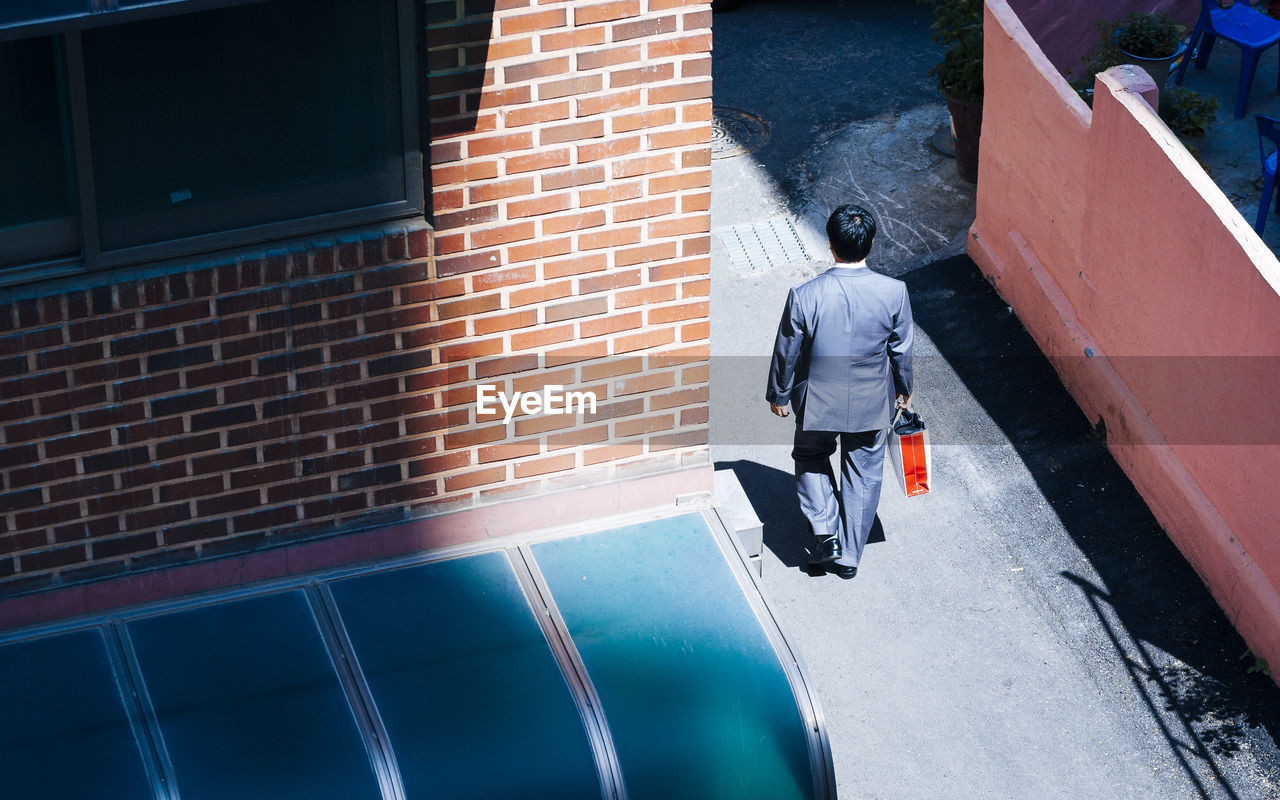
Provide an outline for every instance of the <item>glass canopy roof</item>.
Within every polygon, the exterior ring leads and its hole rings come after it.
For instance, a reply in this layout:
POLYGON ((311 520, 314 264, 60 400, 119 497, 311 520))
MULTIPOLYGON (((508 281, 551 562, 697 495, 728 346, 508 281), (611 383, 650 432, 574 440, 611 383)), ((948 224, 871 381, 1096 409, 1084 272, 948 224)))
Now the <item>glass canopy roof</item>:
POLYGON ((835 798, 826 733, 802 671, 737 549, 714 515, 687 514, 606 531, 405 559, 137 609, 52 630, 22 632, 0 639, 0 767, 6 800, 97 797, 208 800, 301 797, 318 800, 548 798, 621 798, 667 800, 758 797, 774 800, 835 798))

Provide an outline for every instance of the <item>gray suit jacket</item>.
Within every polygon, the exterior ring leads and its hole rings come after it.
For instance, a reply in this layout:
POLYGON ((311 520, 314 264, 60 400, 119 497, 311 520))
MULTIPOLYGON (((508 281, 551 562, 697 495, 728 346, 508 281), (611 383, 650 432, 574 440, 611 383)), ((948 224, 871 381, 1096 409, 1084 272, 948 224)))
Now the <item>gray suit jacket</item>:
POLYGON ((790 403, 803 430, 851 432, 885 429, 890 424, 895 394, 911 394, 912 379, 913 322, 905 283, 863 268, 836 267, 790 290, 779 326, 765 399, 780 406, 790 403))

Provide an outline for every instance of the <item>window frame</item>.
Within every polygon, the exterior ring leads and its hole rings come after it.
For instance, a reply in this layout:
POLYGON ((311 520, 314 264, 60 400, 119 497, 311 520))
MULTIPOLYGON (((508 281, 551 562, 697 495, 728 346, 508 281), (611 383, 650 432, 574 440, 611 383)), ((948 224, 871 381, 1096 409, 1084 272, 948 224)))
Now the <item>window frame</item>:
MULTIPOLYGON (((0 230, 0 249, 12 247, 18 254, 11 265, 0 267, 0 288, 120 267, 135 266, 249 247, 321 233, 425 215, 424 126, 421 118, 423 82, 417 69, 421 59, 417 0, 393 0, 396 12, 402 145, 401 156, 404 199, 395 201, 109 250, 101 245, 81 32, 85 29, 266 2, 274 0, 161 0, 147 5, 45 21, 0 27, 0 42, 42 36, 54 36, 64 51, 70 145, 79 215, 0 230), (25 243, 52 233, 65 238, 69 223, 80 228, 78 255, 24 263, 21 256, 25 243)), ((104 5, 115 0, 94 0, 94 6, 104 5)))

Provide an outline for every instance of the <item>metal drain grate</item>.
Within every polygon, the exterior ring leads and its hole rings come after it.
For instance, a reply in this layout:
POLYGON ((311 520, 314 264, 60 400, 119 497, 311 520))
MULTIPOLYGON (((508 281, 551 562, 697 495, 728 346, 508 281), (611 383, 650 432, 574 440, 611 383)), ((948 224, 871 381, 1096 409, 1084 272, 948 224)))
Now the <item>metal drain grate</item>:
POLYGON ((724 245, 733 264, 740 270, 754 271, 787 264, 812 260, 799 237, 790 219, 783 215, 751 224, 745 224, 719 227, 715 231, 724 245))

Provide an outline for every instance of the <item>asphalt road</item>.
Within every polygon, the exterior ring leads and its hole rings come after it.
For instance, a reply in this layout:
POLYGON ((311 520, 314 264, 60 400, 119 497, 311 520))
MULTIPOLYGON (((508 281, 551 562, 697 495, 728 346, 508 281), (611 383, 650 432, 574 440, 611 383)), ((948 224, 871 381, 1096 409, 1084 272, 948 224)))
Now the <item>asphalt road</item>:
POLYGON ((715 15, 715 104, 753 114, 768 126, 768 140, 754 151, 713 161, 712 454, 719 468, 734 470, 765 526, 764 586, 805 658, 827 718, 842 798, 1280 798, 1280 691, 1267 677, 1248 673, 1242 642, 1107 452, 1104 437, 1076 407, 1025 331, 962 251, 975 190, 955 177, 954 163, 928 145, 946 113, 927 73, 938 52, 928 39, 929 7, 892 0, 784 2, 749 0, 740 10, 715 15), (857 578, 811 577, 802 570, 804 528, 790 479, 790 423, 770 416, 763 395, 766 359, 787 288, 823 270, 821 223, 833 205, 851 200, 865 204, 883 222, 870 264, 909 283, 918 331, 916 404, 934 435, 936 487, 930 496, 908 500, 886 483, 876 529, 857 578), (747 258, 723 242, 771 219, 789 223, 813 259, 747 258))

